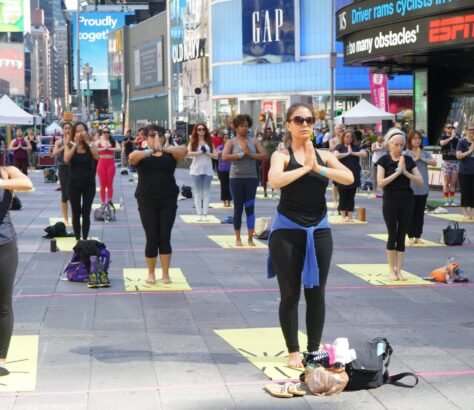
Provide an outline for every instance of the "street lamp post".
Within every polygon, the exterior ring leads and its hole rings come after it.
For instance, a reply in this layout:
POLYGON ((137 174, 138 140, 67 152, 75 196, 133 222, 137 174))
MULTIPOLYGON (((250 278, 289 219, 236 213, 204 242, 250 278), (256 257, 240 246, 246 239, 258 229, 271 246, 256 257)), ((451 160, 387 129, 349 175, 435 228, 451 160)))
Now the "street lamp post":
POLYGON ((90 107, 90 81, 92 78, 93 71, 93 67, 88 64, 90 63, 87 63, 83 66, 82 71, 83 77, 86 81, 86 105, 87 119, 85 120, 89 121, 90 107))
POLYGON ((77 64, 76 68, 77 86, 77 105, 79 113, 81 113, 82 103, 81 86, 80 71, 81 73, 80 60, 80 18, 81 4, 81 0, 77 0, 76 24, 76 40, 75 38, 76 44, 76 56, 77 64))

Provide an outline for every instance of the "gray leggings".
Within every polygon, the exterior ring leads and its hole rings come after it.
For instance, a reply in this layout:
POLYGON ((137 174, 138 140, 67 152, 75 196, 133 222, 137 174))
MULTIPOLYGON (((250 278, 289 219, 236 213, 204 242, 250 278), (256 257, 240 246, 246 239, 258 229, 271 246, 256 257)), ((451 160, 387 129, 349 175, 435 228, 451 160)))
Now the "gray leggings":
POLYGON ((18 252, 16 240, 14 240, 0 246, 0 266, 2 267, 0 273, 0 359, 6 358, 8 351, 13 330, 13 326, 14 320, 13 313, 12 298, 15 276, 18 264, 18 252))

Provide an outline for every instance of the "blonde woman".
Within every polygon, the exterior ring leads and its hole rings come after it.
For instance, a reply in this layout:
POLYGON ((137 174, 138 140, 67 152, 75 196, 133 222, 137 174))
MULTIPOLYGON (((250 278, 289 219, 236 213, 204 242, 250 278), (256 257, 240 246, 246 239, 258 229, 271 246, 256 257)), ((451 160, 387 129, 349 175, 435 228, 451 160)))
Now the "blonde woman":
POLYGON ((319 349, 325 320, 325 287, 331 260, 333 247, 331 231, 328 221, 325 195, 329 179, 345 185, 351 185, 354 181, 353 173, 338 161, 335 155, 328 151, 315 151, 310 138, 315 120, 315 116, 312 106, 300 102, 289 107, 286 117, 286 128, 289 132, 287 149, 275 152, 272 156, 269 177, 270 186, 274 189, 281 189, 281 197, 273 223, 269 241, 268 277, 277 276, 281 297, 279 309, 279 318, 289 355, 288 367, 303 368, 298 339, 298 304, 303 282, 307 309, 306 322, 308 341, 307 350, 310 355, 319 349))
POLYGON ((389 153, 378 160, 377 165, 377 179, 379 187, 383 190, 383 215, 388 231, 388 238, 386 250, 389 267, 389 278, 394 281, 405 280, 402 271, 405 248, 405 238, 412 215, 414 203, 414 197, 411 182, 420 185, 424 182, 412 158, 407 155, 402 155, 403 148, 406 142, 405 133, 397 128, 392 128, 386 133, 384 140, 389 153))

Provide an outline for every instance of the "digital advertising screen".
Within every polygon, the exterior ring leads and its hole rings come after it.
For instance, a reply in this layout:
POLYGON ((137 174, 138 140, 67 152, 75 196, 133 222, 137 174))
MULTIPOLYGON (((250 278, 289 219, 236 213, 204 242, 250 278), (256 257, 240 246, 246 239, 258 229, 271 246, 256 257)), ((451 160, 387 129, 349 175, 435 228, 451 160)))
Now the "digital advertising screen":
POLYGON ((0 0, 0 32, 24 32, 24 0, 0 0))
POLYGON ((22 43, 0 43, 0 78, 9 82, 10 86, 10 95, 15 96, 21 96, 25 94, 25 75, 24 52, 24 47, 22 43))

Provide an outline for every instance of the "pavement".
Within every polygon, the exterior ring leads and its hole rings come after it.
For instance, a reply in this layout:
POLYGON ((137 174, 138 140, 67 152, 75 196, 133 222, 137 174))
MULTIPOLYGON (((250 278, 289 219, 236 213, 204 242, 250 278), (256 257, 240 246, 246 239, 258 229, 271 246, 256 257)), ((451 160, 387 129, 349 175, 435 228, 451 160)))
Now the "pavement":
MULTIPOLYGON (((381 199, 356 196, 356 206, 366 207, 368 224, 333 225, 334 252, 326 296, 327 311, 323 342, 330 343, 337 337, 347 337, 351 341, 362 341, 381 336, 387 337, 394 349, 389 372, 413 371, 420 375, 420 383, 412 389, 389 385, 372 390, 342 393, 336 396, 280 399, 269 396, 263 389, 269 378, 214 331, 224 329, 278 328, 279 295, 276 279, 268 280, 265 273, 266 249, 224 249, 209 239, 207 235, 232 235, 232 226, 224 224, 187 224, 178 216, 173 232, 173 267, 180 268, 192 290, 159 292, 125 292, 122 268, 144 268, 144 237, 134 197, 135 183, 118 171, 115 180, 115 203, 123 202, 123 210, 117 211, 117 221, 109 223, 92 222, 91 235, 100 238, 112 252, 112 262, 109 272, 112 288, 89 290, 84 284, 61 280, 60 276, 71 255, 67 252, 50 253, 50 241, 42 237, 51 217, 60 217, 60 192, 55 192, 57 185, 44 183, 41 170, 31 174, 36 187, 35 192, 19 193, 24 209, 12 213, 19 240, 20 261, 14 290, 15 336, 33 336, 38 342, 37 353, 32 342, 19 352, 34 356, 38 363, 25 373, 37 375, 29 391, 8 389, 0 379, 0 409, 293 409, 474 409, 474 284, 430 284, 375 286, 341 268, 338 264, 386 264, 384 241, 367 235, 386 233, 381 211, 381 199)), ((452 256, 474 280, 474 248, 468 244, 461 247, 433 247, 407 248, 405 270, 421 278, 452 256)), ((436 243, 448 221, 427 215, 423 237, 436 243)), ((269 199, 257 199, 256 217, 273 215, 277 202, 269 199)), ((179 201, 178 215, 193 214, 193 200, 179 201)), ((191 184, 188 170, 177 169, 178 184, 191 184)), ((210 213, 220 218, 232 215, 232 211, 212 208, 210 213)), ((474 223, 460 223, 474 241, 474 223)), ((305 332, 303 297, 300 306, 300 330, 305 332)), ((212 185, 212 200, 219 203, 219 186, 212 185)), ((430 197, 440 198, 435 191, 430 197)))

